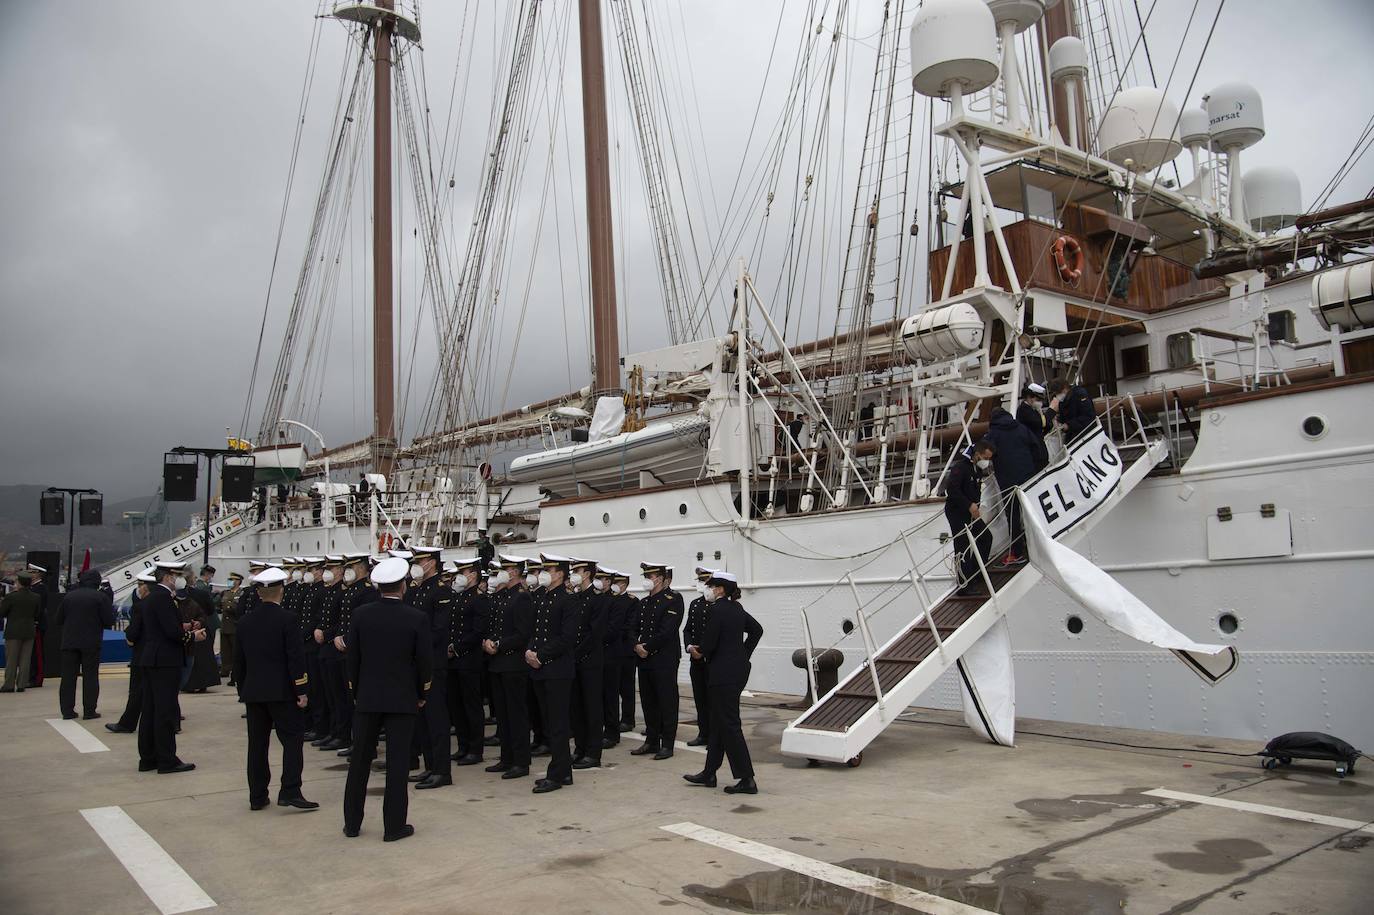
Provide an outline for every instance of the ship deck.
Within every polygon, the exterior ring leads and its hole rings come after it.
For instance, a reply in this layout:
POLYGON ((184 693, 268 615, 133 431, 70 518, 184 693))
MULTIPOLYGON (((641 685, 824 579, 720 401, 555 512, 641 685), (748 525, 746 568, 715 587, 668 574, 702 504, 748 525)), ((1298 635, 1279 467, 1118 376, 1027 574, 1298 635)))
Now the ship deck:
MULTIPOLYGON (((127 669, 108 664, 102 671, 102 720, 66 722, 76 743, 46 721, 57 717, 57 683, 0 698, 0 906, 6 913, 167 913, 211 906, 226 912, 644 912, 664 908, 756 912, 1156 913, 1366 912, 1374 885, 1374 779, 1362 764, 1344 781, 1313 764, 1267 773, 1253 759, 1202 751, 1254 752, 1250 743, 1022 720, 1015 750, 982 743, 950 713, 914 709, 870 746, 860 767, 812 767, 777 752, 783 726, 799 713, 779 707, 786 697, 755 695, 742 710, 762 793, 740 798, 686 785, 679 775, 700 768, 701 752, 682 746, 669 762, 629 757, 633 739, 606 753, 604 769, 577 773, 575 787, 540 797, 530 794, 532 779, 502 781, 475 768, 455 768, 455 787, 411 794, 410 818, 417 836, 399 843, 381 843, 381 775, 374 774, 362 837, 350 840, 340 834, 345 760, 307 748, 304 791, 321 810, 247 809, 240 709, 228 687, 182 698, 186 720, 178 751, 197 771, 170 776, 137 773, 135 737, 104 731, 124 701, 127 669), (151 842, 135 853, 137 881, 89 821, 120 823, 124 813, 151 842), (1146 794, 1154 788, 1199 797, 1197 802, 1146 794), (119 808, 120 814, 82 815, 99 808, 119 808)), ((127 832, 110 840, 128 851, 136 847, 127 832)))

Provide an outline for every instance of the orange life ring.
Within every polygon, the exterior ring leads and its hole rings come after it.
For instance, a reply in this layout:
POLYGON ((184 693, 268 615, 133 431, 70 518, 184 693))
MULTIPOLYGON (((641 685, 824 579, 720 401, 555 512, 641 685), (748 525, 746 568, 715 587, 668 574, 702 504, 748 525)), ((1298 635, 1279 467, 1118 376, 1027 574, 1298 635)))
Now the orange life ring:
POLYGON ((1080 244, 1073 236, 1062 235, 1055 240, 1052 250, 1052 255, 1057 271, 1063 280, 1070 283, 1077 284, 1082 275, 1083 267, 1083 252, 1080 244))
POLYGON ((388 533, 379 534, 378 543, 378 553, 384 553, 389 549, 391 544, 391 535, 388 533))

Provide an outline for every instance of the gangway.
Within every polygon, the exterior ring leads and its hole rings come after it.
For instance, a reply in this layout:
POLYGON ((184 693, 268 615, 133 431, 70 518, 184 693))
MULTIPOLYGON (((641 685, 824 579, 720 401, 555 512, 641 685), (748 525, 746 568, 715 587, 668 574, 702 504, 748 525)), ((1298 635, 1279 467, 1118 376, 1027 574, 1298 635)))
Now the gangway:
MULTIPOLYGON (((135 586, 135 576, 158 560, 169 561, 194 560, 204 549, 205 530, 198 529, 183 533, 143 551, 133 554, 118 561, 106 573, 114 592, 114 603, 119 606, 129 595, 135 586)), ((217 546, 242 535, 253 527, 243 513, 236 512, 211 521, 209 525, 209 539, 211 544, 217 546)))
MULTIPOLYGON (((1040 581, 1041 573, 1030 564, 1004 568, 979 564, 985 593, 961 597, 952 586, 935 601, 924 601, 925 581, 913 554, 909 579, 918 604, 926 604, 912 621, 878 650, 873 649, 863 607, 859 608, 859 627, 865 638, 866 660, 783 731, 781 749, 785 755, 855 765, 864 749, 945 673, 1021 599, 1040 581)), ((1127 452, 1139 453, 1130 466, 1121 471, 1125 458, 1101 426, 1077 440, 1064 455, 1021 488, 1051 514, 1049 532, 1058 542, 1071 546, 1087 534, 1134 489, 1167 454, 1167 442, 1157 440, 1127 452), (1066 490, 1069 480, 1077 484, 1080 473, 1092 484, 1089 498, 1079 498, 1080 489, 1066 490)))

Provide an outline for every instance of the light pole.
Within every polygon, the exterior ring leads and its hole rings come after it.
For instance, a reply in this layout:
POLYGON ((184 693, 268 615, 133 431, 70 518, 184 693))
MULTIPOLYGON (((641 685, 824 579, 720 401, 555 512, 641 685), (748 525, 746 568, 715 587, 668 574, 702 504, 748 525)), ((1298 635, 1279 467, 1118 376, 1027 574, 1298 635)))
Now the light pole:
POLYGON ((327 502, 327 509, 325 513, 324 524, 326 528, 331 527, 333 519, 333 495, 331 487, 331 471, 325 443, 321 434, 311 427, 301 422, 288 419, 279 419, 277 425, 280 426, 284 425, 297 426, 315 437, 319 445, 324 466, 325 478, 325 494, 327 502))
MULTIPOLYGON (((61 496, 57 494, 65 494, 70 503, 68 518, 69 533, 66 578, 66 584, 67 590, 71 590, 71 583, 73 556, 74 529, 78 507, 77 496, 91 495, 99 497, 100 493, 96 489, 84 488, 47 487, 45 494, 58 498, 57 510, 61 510, 61 496)), ((95 510, 97 518, 93 523, 99 524, 99 506, 95 510)), ((87 523, 83 517, 83 526, 87 523)))

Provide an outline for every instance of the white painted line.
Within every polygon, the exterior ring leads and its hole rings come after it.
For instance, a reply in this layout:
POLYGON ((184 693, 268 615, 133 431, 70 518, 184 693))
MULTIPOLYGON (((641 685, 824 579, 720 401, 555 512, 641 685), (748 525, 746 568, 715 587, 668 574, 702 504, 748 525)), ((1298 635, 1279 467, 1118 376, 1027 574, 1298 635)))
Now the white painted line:
POLYGON ((779 867, 816 879, 931 915, 989 915, 986 910, 907 887, 873 876, 854 871, 692 823, 684 822, 659 827, 666 831, 727 850, 772 866, 779 867))
POLYGON ((1159 788, 1142 792, 1155 797, 1219 807, 1260 814, 1344 829, 1374 833, 1374 821, 1360 821, 1328 816, 1272 806, 1252 803, 1211 796, 1198 795, 1159 788))
POLYGON ((165 850, 119 806, 82 809, 81 814, 163 915, 206 909, 217 905, 165 850))
POLYGON ((48 723, 60 734, 65 738, 81 753, 108 752, 109 748, 83 727, 75 719, 46 719, 48 723))
MULTIPOLYGON (((704 747, 696 747, 690 746, 685 742, 677 739, 674 743, 675 749, 684 750, 705 754, 708 750, 704 747)), ((646 738, 635 730, 621 735, 623 738, 627 738, 641 742, 644 742, 646 738)))

